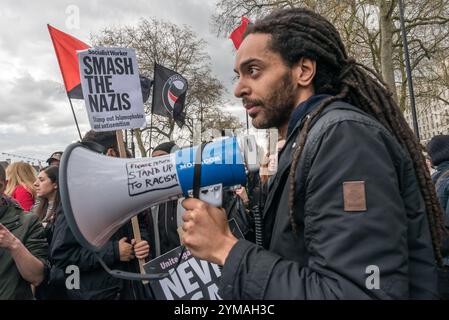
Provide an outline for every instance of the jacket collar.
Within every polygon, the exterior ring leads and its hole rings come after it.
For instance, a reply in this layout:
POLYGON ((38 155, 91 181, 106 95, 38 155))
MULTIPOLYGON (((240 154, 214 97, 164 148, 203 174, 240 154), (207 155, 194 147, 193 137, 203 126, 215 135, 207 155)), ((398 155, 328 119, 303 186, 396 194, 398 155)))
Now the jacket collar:
POLYGON ((321 94, 319 95, 314 95, 310 97, 305 101, 301 102, 293 111, 290 118, 288 126, 287 135, 288 137, 292 133, 298 122, 302 122, 306 115, 307 115, 317 108, 322 100, 331 96, 327 94, 321 94))
POLYGON ((20 210, 22 210, 15 201, 4 195, 3 195, 1 196, 0 197, 0 222, 6 227, 11 230, 13 226, 17 226, 19 219, 20 221, 20 210))
POLYGON ((440 172, 446 171, 449 167, 449 160, 445 161, 444 161, 440 163, 437 167, 437 171, 440 172))
POLYGON ((317 107, 321 101, 330 95, 317 95, 309 97, 307 100, 299 104, 294 110, 290 118, 288 126, 286 143, 278 155, 278 169, 275 175, 268 180, 267 184, 268 195, 264 209, 263 216, 264 218, 271 205, 276 192, 272 192, 272 189, 277 189, 281 180, 284 181, 283 178, 290 166, 293 152, 295 147, 295 142, 296 132, 302 127, 305 117, 317 107))
POLYGON ((6 212, 10 205, 10 204, 6 196, 4 195, 0 195, 0 221, 1 221, 6 212))
POLYGON ((296 135, 295 133, 301 128, 307 115, 316 109, 319 105, 322 100, 331 96, 329 95, 323 94, 312 96, 298 105, 294 110, 290 118, 288 126, 286 143, 284 147, 280 152, 278 158, 278 170, 276 174, 273 178, 268 181, 268 190, 270 190, 274 183, 279 180, 278 175, 282 176, 287 168, 289 168, 291 160, 291 156, 295 145, 292 141, 296 135))

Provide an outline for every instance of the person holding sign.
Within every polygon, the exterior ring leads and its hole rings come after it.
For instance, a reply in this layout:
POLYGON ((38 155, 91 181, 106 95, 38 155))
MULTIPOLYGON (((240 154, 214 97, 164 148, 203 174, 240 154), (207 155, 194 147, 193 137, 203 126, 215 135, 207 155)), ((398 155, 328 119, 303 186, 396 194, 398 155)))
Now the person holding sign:
MULTIPOLYGON (((151 255, 153 258, 157 257, 179 246, 180 244, 179 236, 177 231, 178 227, 178 222, 182 221, 179 214, 180 210, 183 210, 181 206, 178 207, 178 200, 173 200, 152 207, 146 216, 147 229, 152 231, 150 239, 151 247, 150 245, 151 255)), ((179 147, 172 141, 162 143, 155 147, 152 153, 152 157, 157 157, 169 154, 179 149, 179 147)))
MULTIPOLYGON (((52 256, 56 266, 63 268, 72 265, 78 266, 80 270, 80 290, 67 290, 68 299, 85 299, 94 300, 119 299, 132 300, 149 298, 141 282, 135 281, 127 281, 110 276, 99 263, 92 253, 77 242, 68 225, 66 219, 62 219, 56 223, 54 234, 56 238, 52 256)), ((110 268, 133 272, 139 272, 136 259, 146 259, 149 254, 149 246, 147 240, 136 242, 131 235, 131 227, 129 223, 120 229, 108 242, 99 254, 110 268)), ((117 157, 118 153, 116 131, 100 132, 88 131, 81 142, 108 156, 117 157)), ((148 239, 148 233, 142 222, 140 228, 142 239, 148 239)), ((98 188, 101 193, 101 181, 98 188)))
POLYGON ((437 298, 436 260, 441 263, 442 213, 422 153, 422 147, 413 134, 387 88, 379 81, 380 77, 348 56, 339 34, 333 25, 320 15, 303 8, 278 10, 248 27, 245 37, 237 52, 234 71, 239 75, 234 94, 241 99, 256 128, 278 127, 281 137, 287 140, 279 156, 278 170, 270 183, 264 210, 264 247, 232 236, 223 211, 197 199, 189 198, 182 203, 185 209, 182 241, 194 256, 223 266, 219 294, 224 299, 431 299, 437 298))

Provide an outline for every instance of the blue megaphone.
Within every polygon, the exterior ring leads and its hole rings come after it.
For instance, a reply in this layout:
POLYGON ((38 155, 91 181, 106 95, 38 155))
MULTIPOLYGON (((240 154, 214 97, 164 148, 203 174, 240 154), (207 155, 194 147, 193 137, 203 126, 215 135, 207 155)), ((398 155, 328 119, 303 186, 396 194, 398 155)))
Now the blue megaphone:
MULTIPOLYGON (((246 184, 246 169, 242 151, 235 136, 206 144, 199 154, 200 146, 185 148, 164 156, 150 158, 130 159, 108 157, 89 150, 86 146, 80 143, 71 144, 64 152, 61 160, 59 180, 62 204, 67 221, 78 242, 90 250, 98 252, 117 230, 134 216, 152 206, 182 197, 189 197, 194 191, 196 178, 199 182, 199 198, 217 206, 221 205, 221 188, 246 184), (195 168, 199 166, 198 155, 201 155, 200 174, 195 178, 195 168)), ((253 146, 255 151, 255 140, 253 146)))

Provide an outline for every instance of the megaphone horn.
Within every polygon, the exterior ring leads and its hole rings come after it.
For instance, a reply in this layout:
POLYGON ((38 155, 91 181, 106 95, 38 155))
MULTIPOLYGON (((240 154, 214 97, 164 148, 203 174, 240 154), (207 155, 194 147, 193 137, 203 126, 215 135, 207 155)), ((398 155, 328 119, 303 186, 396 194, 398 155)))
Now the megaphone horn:
MULTIPOLYGON (((172 154, 153 158, 129 159, 108 157, 92 151, 80 143, 75 143, 68 146, 61 159, 59 180, 60 184, 61 200, 67 222, 78 242, 85 247, 93 251, 98 252, 119 228, 126 223, 135 215, 152 206, 183 196, 187 197, 191 193, 194 181, 194 173, 195 157, 198 147, 194 147, 181 149, 172 154)), ((225 187, 246 183, 246 174, 242 155, 236 138, 232 137, 207 144, 202 152, 201 175, 201 187, 211 186, 219 184, 225 187)))

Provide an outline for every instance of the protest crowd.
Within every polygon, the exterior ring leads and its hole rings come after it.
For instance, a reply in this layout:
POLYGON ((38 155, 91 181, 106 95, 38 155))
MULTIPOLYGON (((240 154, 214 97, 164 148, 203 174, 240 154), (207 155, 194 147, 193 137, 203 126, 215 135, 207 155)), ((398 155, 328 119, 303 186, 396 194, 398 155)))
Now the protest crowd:
MULTIPOLYGON (((201 198, 200 183, 215 175, 224 182, 237 175, 236 163, 227 163, 226 175, 217 168, 207 172, 208 164, 193 154, 189 188, 181 193, 168 193, 185 187, 184 174, 169 163, 186 147, 169 140, 151 148, 152 166, 160 158, 160 170, 173 175, 161 181, 156 168, 152 177, 165 187, 157 189, 151 184, 140 186, 133 157, 117 128, 102 123, 107 120, 99 112, 132 112, 116 116, 115 121, 127 120, 126 124, 141 127, 145 117, 131 109, 135 97, 127 93, 112 95, 107 104, 102 104, 101 93, 110 92, 109 81, 93 76, 95 68, 106 74, 109 63, 101 64, 105 50, 88 50, 89 46, 78 42, 80 65, 89 70, 80 76, 88 113, 93 113, 90 130, 81 137, 77 146, 94 154, 89 156, 98 164, 126 163, 128 189, 118 189, 132 200, 148 193, 144 187, 156 189, 154 201, 140 207, 118 200, 102 214, 90 226, 78 212, 73 193, 67 192, 67 184, 86 187, 93 183, 89 176, 96 176, 88 161, 79 163, 72 175, 69 160, 77 149, 60 151, 48 150, 47 166, 37 170, 26 162, 14 162, 0 167, 0 300, 144 300, 177 299, 279 300, 364 299, 448 299, 449 293, 449 135, 435 135, 426 146, 418 141, 388 89, 375 72, 348 56, 337 29, 322 16, 307 9, 296 8, 275 11, 253 23, 247 21, 234 42, 237 48, 234 69, 238 77, 233 95, 241 99, 254 127, 260 129, 277 128, 279 135, 272 150, 257 158, 257 168, 250 170, 246 159, 240 162, 245 183, 222 187, 218 205, 201 198), (95 252, 79 238, 84 237, 90 241, 84 228, 95 230, 97 222, 108 234, 95 252), (158 278, 142 280, 116 276, 110 270, 118 270, 135 275, 165 273, 158 278), (128 206, 134 221, 115 217, 123 206, 128 206), (89 64, 94 60, 98 67, 89 64)), ((172 91, 152 100, 166 107, 176 123, 185 121, 182 106, 187 90, 187 80, 162 66, 156 66, 154 83, 156 96, 159 76, 172 91)), ((127 51, 113 73, 118 76, 134 76, 139 87, 138 101, 148 99, 148 80, 133 72, 134 57, 127 51)), ((94 183, 97 188, 108 191, 117 181, 98 178, 94 183)), ((200 154, 214 143, 233 138, 221 137, 213 141, 206 141, 196 149, 200 154)), ((106 192, 98 201, 113 202, 116 194, 106 192)), ((87 191, 80 203, 87 206, 92 204, 87 191)), ((69 95, 76 95, 76 86, 66 87, 69 95)), ((49 27, 52 37, 62 37, 55 30, 49 27)), ((57 39, 53 38, 57 54, 57 39)))

